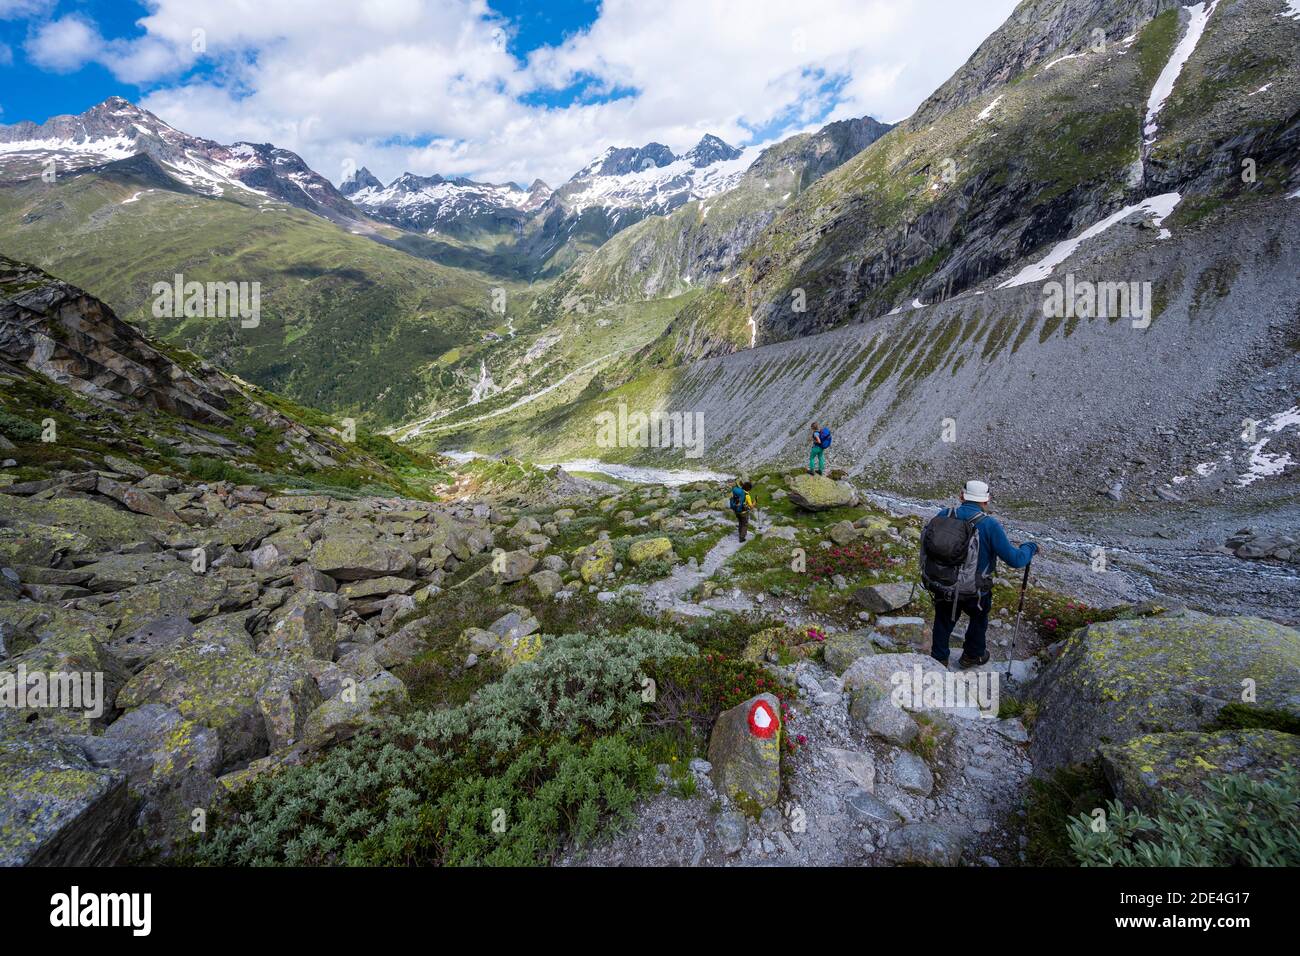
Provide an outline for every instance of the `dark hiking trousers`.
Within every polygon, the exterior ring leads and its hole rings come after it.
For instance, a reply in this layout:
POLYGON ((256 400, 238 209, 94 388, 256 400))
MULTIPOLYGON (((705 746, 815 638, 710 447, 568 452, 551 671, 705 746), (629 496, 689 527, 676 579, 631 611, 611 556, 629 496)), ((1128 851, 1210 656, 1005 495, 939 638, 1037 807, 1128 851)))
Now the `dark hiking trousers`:
POLYGON ((750 517, 750 512, 746 511, 738 514, 738 525, 739 541, 743 542, 746 540, 750 517))
POLYGON ((939 602, 936 607, 932 636, 931 657, 947 666, 950 654, 950 638, 961 613, 969 618, 963 646, 963 656, 972 659, 980 659, 986 652, 986 635, 991 607, 991 593, 983 593, 976 598, 968 597, 960 600, 957 605, 957 618, 953 614, 953 605, 949 602, 939 602))

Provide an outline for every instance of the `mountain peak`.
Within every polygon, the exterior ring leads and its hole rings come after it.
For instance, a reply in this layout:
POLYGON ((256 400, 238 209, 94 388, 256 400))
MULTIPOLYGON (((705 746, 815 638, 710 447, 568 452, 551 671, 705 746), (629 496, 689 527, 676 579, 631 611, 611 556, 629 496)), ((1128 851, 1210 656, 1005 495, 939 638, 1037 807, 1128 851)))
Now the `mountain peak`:
POLYGON ((347 176, 339 187, 339 192, 346 196, 350 196, 364 189, 378 189, 383 187, 381 181, 370 172, 364 165, 347 176))
POLYGON ((695 146, 681 157, 690 162, 692 166, 699 168, 711 165, 718 162, 730 160, 737 158, 742 154, 743 150, 731 146, 718 137, 712 134, 705 134, 695 146))
POLYGON ((627 147, 608 147, 603 154, 574 175, 573 179, 586 178, 596 176, 615 176, 638 172, 653 168, 666 166, 677 160, 677 156, 666 146, 659 143, 651 142, 639 148, 627 147))

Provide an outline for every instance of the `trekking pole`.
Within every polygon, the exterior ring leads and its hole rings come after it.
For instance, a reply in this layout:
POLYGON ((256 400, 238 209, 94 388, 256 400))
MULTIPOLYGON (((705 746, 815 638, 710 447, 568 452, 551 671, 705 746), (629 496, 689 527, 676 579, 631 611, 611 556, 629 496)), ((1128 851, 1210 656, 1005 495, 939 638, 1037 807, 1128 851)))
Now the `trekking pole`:
POLYGON ((1025 568, 1020 591, 1015 623, 1008 653, 1008 661, 1007 678, 1011 680, 1013 658, 1016 641, 1018 638, 1022 617, 1024 601, 1032 563, 1032 557, 1025 568))

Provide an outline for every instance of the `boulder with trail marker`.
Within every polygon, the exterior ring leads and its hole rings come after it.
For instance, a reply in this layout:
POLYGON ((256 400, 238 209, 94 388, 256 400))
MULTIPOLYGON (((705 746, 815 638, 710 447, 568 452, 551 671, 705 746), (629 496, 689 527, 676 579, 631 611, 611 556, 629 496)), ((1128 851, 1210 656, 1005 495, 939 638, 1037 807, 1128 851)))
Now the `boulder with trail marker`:
POLYGON ((733 800, 750 815, 776 804, 780 788, 780 752, 782 733, 779 699, 774 695, 764 692, 720 714, 715 723, 710 740, 708 758, 712 766, 711 778, 718 791, 733 800))

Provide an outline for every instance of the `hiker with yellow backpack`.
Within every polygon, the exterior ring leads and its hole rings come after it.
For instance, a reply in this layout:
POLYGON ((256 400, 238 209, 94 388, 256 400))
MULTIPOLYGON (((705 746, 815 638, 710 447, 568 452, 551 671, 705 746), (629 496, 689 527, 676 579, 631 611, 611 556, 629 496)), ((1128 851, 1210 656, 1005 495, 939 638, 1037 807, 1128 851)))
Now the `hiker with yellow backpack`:
POLYGON ((751 481, 738 479, 737 483, 732 489, 730 501, 730 507, 737 516, 739 541, 743 543, 746 539, 751 514, 756 506, 751 493, 753 485, 751 481))

